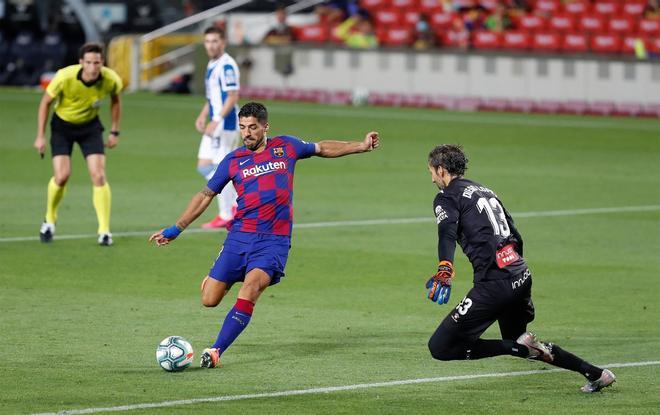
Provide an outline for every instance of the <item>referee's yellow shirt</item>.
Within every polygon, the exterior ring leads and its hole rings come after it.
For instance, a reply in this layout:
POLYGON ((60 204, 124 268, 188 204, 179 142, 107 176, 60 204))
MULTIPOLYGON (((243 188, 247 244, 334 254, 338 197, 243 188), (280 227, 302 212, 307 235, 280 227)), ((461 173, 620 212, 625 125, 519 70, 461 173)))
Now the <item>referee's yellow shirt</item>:
POLYGON ((102 66, 99 79, 91 84, 85 84, 82 80, 82 66, 78 64, 59 69, 45 91, 53 98, 57 98, 55 113, 63 120, 75 124, 82 124, 90 121, 97 116, 101 100, 109 94, 114 95, 119 94, 123 87, 121 79, 113 70, 102 66))

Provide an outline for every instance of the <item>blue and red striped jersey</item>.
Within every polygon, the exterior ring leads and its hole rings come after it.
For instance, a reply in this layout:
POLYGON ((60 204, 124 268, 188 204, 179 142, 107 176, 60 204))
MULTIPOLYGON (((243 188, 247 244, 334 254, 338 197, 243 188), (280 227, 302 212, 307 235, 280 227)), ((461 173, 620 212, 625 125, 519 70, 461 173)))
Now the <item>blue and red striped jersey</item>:
POLYGON ((298 159, 308 158, 315 154, 315 144, 305 142, 293 136, 279 136, 272 138, 268 138, 265 150, 259 153, 254 152, 243 146, 228 154, 222 161, 206 186, 218 194, 231 179, 237 193, 237 213, 231 226, 231 231, 258 233, 291 236, 293 213, 293 181, 295 164, 298 159))

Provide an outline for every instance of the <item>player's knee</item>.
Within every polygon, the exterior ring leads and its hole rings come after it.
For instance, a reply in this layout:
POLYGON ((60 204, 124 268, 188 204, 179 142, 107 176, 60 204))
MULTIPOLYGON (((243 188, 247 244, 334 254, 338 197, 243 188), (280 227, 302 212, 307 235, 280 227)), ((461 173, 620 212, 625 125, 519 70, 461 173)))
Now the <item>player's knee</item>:
POLYGON ((441 338, 440 336, 435 335, 431 337, 428 343, 428 347, 431 354, 434 359, 444 361, 456 360, 464 358, 464 353, 461 353, 462 349, 452 342, 445 338, 441 338))
POLYGON ((54 175, 54 180, 57 186, 61 187, 63 186, 67 183, 70 176, 70 171, 66 171, 62 172, 59 172, 54 175))
POLYGON ((99 172, 95 172, 91 173, 91 179, 94 186, 101 186, 105 185, 106 181, 105 172, 101 171, 99 172))
POLYGON ((239 292, 239 296, 240 296, 253 302, 257 302, 256 301, 264 287, 261 286, 259 282, 255 281, 245 281, 239 292))
POLYGON ((220 302, 222 297, 215 295, 213 295, 210 293, 203 292, 201 297, 201 301, 203 306, 211 308, 212 307, 216 307, 220 302))
POLYGON ((437 360, 446 361, 452 360, 450 350, 446 348, 437 347, 433 345, 429 341, 429 350, 433 358, 437 360))

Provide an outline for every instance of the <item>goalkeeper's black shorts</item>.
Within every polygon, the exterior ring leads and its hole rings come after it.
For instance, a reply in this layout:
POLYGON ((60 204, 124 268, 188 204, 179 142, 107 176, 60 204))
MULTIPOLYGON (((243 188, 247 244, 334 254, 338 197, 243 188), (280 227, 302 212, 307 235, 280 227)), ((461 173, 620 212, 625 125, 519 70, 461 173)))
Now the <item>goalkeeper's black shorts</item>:
POLYGON ((533 320, 535 315, 531 294, 532 281, 531 272, 526 268, 523 273, 514 276, 509 279, 488 280, 477 282, 474 286, 453 310, 449 312, 435 332, 434 336, 440 336, 446 340, 469 344, 478 339, 494 322, 498 322, 502 338, 514 340, 526 331, 527 324, 533 320))

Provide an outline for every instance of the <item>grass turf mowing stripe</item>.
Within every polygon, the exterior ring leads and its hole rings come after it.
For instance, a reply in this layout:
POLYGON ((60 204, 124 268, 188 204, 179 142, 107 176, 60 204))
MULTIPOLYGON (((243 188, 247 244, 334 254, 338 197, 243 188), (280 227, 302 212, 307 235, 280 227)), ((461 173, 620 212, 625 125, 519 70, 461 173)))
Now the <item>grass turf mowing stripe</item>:
MULTIPOLYGON (((556 114, 542 114, 533 116, 504 113, 493 114, 486 112, 472 113, 438 110, 386 110, 380 108, 366 107, 358 108, 350 106, 326 107, 319 108, 289 105, 280 101, 269 107, 269 112, 273 113, 320 116, 362 118, 410 121, 466 123, 472 125, 476 124, 489 125, 508 125, 538 127, 573 128, 606 129, 616 129, 636 131, 660 131, 660 125, 654 123, 655 119, 649 118, 648 122, 640 123, 639 119, 625 118, 618 119, 577 116, 570 116, 557 119, 556 114)), ((153 108, 154 101, 158 100, 158 106, 173 109, 197 109, 199 105, 196 101, 168 100, 157 98, 153 100, 130 94, 126 94, 122 105, 126 107, 136 107, 153 108)), ((0 97, 5 101, 34 102, 38 94, 27 94, 19 90, 0 90, 0 97)))
MULTIPOLYGON (((660 210, 660 205, 648 205, 646 206, 632 206, 578 209, 565 210, 525 212, 512 213, 513 218, 528 218, 585 215, 617 213, 636 212, 643 212, 656 211, 660 210)), ((362 226, 385 225, 405 224, 431 222, 435 218, 430 217, 404 218, 398 218, 363 220, 339 221, 317 222, 294 224, 294 229, 304 229, 334 227, 349 226, 362 226)), ((21 236, 17 237, 10 237, 0 238, 0 243, 20 242, 35 241, 39 240, 39 236, 21 236)), ((73 234, 71 235, 57 235, 56 239, 61 240, 73 240, 99 237, 95 234, 73 234)), ((124 232, 113 233, 113 237, 145 236, 154 231, 128 231, 124 232)), ((218 230, 205 230, 196 228, 187 230, 186 234, 193 233, 199 233, 218 232, 218 230)))
MULTIPOLYGON (((158 402, 116 406, 66 410, 55 412, 32 414, 36 415, 65 415, 92 414, 104 412, 118 412, 143 409, 159 408, 208 403, 254 399, 283 397, 349 391, 394 386, 402 386, 416 384, 470 380, 488 378, 494 378, 537 375, 551 373, 566 372, 566 369, 548 369, 544 370, 538 370, 462 375, 399 380, 390 381, 327 387, 249 394, 222 396, 158 402)), ((643 361, 640 362, 614 363, 600 366, 604 368, 616 368, 660 365, 660 361, 643 361)))

